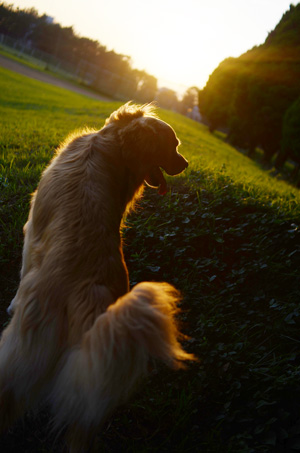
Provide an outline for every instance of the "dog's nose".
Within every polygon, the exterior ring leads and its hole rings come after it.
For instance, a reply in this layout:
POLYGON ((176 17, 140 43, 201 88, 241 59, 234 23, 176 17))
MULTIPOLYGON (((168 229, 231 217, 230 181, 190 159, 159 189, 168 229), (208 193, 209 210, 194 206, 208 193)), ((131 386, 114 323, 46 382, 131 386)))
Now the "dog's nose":
POLYGON ((188 166, 189 164, 187 160, 181 155, 180 156, 180 163, 179 161, 180 172, 184 171, 188 166))
POLYGON ((181 155, 180 154, 181 159, 181 163, 183 170, 187 168, 189 164, 189 162, 181 155))

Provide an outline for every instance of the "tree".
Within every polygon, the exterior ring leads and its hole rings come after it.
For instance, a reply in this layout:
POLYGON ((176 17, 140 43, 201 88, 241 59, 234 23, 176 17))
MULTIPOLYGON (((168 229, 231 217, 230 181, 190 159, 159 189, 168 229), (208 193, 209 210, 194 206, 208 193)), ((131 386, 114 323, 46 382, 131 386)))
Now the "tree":
POLYGON ((222 62, 214 72, 210 76, 205 88, 199 92, 199 110, 208 123, 211 132, 220 127, 224 128, 228 128, 228 121, 230 117, 230 109, 238 72, 236 62, 234 58, 228 58, 222 62))
POLYGON ((137 86, 136 95, 137 99, 142 102, 152 102, 155 98, 157 90, 157 80, 154 76, 150 75, 145 71, 141 70, 134 70, 134 74, 136 79, 137 86))
POLYGON ((178 107, 179 112, 185 115, 195 107, 198 103, 199 93, 199 89, 196 87, 191 87, 186 90, 186 91, 181 101, 179 102, 178 107))
POLYGON ((131 58, 126 55, 118 54, 113 51, 109 51, 97 41, 77 36, 72 27, 62 27, 59 23, 55 23, 46 15, 39 16, 35 9, 21 10, 1 2, 0 7, 0 32, 13 38, 21 40, 26 46, 29 39, 33 47, 48 54, 46 58, 48 63, 54 57, 52 61, 58 66, 67 63, 68 71, 73 71, 86 83, 94 88, 110 95, 119 97, 125 100, 135 97, 139 88, 139 95, 147 102, 154 99, 157 86, 156 78, 141 70, 138 78, 136 70, 132 68, 131 58))
POLYGON ((156 97, 156 101, 158 102, 159 106, 170 110, 176 110, 178 105, 178 99, 175 91, 164 87, 159 90, 156 97))
POLYGON ((22 10, 18 9, 14 9, 12 5, 7 5, 4 3, 0 3, 0 33, 8 35, 15 39, 25 38, 24 37, 30 30, 32 25, 37 23, 38 19, 38 12, 33 8, 22 10))
POLYGON ((270 162, 275 153, 280 150, 282 123, 287 108, 300 96, 300 3, 296 6, 291 6, 289 11, 285 13, 280 22, 262 45, 254 48, 237 58, 230 58, 223 61, 211 75, 206 85, 199 95, 199 108, 207 121, 211 131, 217 128, 228 129, 228 140, 233 144, 248 149, 249 154, 252 154, 256 146, 260 146, 264 152, 264 162, 270 162))
POLYGON ((295 171, 293 172, 294 176, 298 175, 300 168, 300 96, 287 110, 284 116, 283 124, 282 129, 282 136, 281 149, 276 161, 276 167, 280 168, 288 158, 293 159, 296 163, 295 171))

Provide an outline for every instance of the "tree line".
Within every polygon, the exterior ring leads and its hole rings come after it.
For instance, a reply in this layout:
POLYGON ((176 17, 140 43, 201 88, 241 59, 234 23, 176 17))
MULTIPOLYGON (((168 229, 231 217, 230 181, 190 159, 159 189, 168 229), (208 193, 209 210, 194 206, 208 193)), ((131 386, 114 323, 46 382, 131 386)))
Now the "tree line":
POLYGON ((211 131, 221 128, 226 131, 228 141, 232 144, 247 150, 250 156, 254 154, 256 147, 263 149, 265 163, 270 163, 276 154, 275 164, 279 169, 289 157, 297 164, 297 172, 300 167, 300 22, 300 3, 296 6, 290 5, 290 9, 286 12, 274 30, 270 32, 264 44, 254 48, 237 58, 229 58, 223 61, 211 75, 204 89, 199 92, 199 107, 207 122, 211 131))
POLYGON ((40 16, 34 8, 21 10, 3 2, 0 5, 0 33, 15 39, 22 40, 25 44, 54 57, 58 60, 62 61, 77 69, 80 74, 90 73, 91 83, 97 89, 97 77, 106 73, 106 79, 110 78, 110 85, 106 89, 117 90, 120 83, 124 85, 123 89, 124 95, 131 96, 135 94, 139 99, 146 102, 153 100, 157 89, 157 79, 143 70, 134 69, 129 56, 120 54, 108 49, 97 41, 86 37, 80 37, 74 32, 73 27, 62 27, 59 23, 55 23, 49 16, 45 15, 40 16))
POLYGON ((57 60, 69 65, 77 74, 80 80, 85 80, 93 88, 112 96, 116 94, 126 99, 135 99, 141 102, 149 102, 156 100, 161 107, 178 111, 183 114, 187 114, 197 103, 198 90, 193 87, 188 89, 180 102, 175 91, 168 88, 158 89, 157 78, 143 70, 133 68, 131 58, 126 55, 119 54, 106 48, 97 41, 86 37, 80 37, 74 32, 73 27, 63 27, 45 14, 40 16, 37 11, 33 8, 23 10, 2 2, 0 6, 0 34, 19 40, 26 46, 37 50, 53 57, 57 60))

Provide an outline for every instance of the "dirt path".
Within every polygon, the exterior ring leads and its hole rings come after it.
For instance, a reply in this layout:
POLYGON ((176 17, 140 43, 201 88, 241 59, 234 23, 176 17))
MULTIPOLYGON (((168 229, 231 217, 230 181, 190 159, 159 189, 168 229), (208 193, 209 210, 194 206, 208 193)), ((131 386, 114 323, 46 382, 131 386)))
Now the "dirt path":
POLYGON ((112 99, 103 95, 98 94, 91 91, 82 87, 76 85, 71 82, 57 78, 56 77, 41 71, 36 70, 23 64, 8 58, 0 55, 0 66, 13 71, 34 79, 57 86, 97 100, 104 101, 112 101, 112 99))

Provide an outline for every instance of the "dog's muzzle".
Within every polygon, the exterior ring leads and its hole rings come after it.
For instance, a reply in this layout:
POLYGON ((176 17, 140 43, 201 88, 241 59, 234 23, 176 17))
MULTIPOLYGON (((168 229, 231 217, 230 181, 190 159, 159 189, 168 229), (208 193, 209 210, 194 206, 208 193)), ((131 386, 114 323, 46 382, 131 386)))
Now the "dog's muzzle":
POLYGON ((185 170, 188 166, 188 162, 178 151, 174 159, 172 159, 172 163, 164 168, 164 169, 168 175, 173 176, 175 176, 179 174, 185 170))

